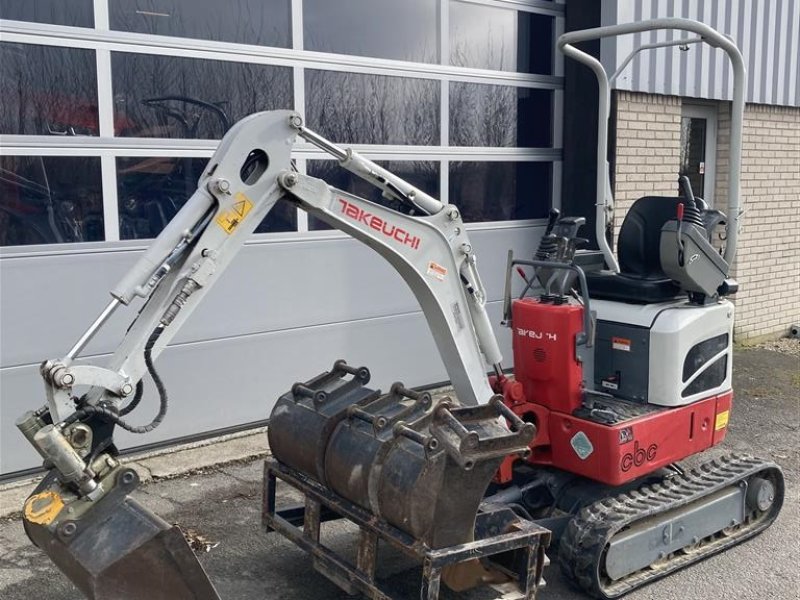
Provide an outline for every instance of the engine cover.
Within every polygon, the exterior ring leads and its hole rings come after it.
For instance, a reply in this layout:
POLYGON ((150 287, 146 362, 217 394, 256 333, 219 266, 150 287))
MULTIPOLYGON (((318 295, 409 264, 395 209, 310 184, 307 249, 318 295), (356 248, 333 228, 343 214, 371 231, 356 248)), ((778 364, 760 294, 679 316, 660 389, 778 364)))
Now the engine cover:
POLYGON ((592 302, 592 308, 597 314, 597 322, 594 353, 594 377, 587 376, 587 386, 627 400, 669 407, 684 406, 716 394, 725 393, 731 389, 734 306, 726 300, 706 305, 698 305, 683 301, 643 305, 636 305, 613 301, 597 300, 592 302))

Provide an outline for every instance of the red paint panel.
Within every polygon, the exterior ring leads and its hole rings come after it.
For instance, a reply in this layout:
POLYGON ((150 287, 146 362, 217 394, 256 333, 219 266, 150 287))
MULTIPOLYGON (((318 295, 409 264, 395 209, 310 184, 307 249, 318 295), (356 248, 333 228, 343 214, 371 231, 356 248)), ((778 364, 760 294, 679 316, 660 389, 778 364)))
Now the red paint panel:
POLYGON ((553 466, 611 485, 619 485, 648 474, 657 469, 702 451, 713 445, 714 423, 716 411, 717 397, 713 397, 681 408, 665 408, 649 415, 612 426, 607 426, 562 414, 552 414, 549 419, 553 466), (573 441, 580 431, 591 443, 591 453, 583 459, 576 450, 574 444, 581 448, 579 443, 573 441))
POLYGON ((515 364, 515 379, 522 383, 526 399, 530 402, 541 405, 551 410, 569 414, 580 407, 582 399, 582 365, 577 359, 575 345, 576 335, 583 330, 583 307, 578 304, 557 305, 542 302, 532 297, 512 302, 512 318, 513 328, 512 339, 515 364))
MULTIPOLYGON (((724 437, 724 430, 715 430, 715 421, 720 410, 730 409, 731 392, 677 408, 664 408, 648 415, 611 426, 604 425, 565 414, 550 411, 545 407, 529 403, 516 403, 511 406, 515 413, 537 424, 538 432, 531 445, 532 453, 527 460, 530 464, 554 467, 614 486, 623 484, 709 448, 724 437)), ((498 475, 497 481, 506 482, 511 478, 511 462, 507 462, 498 475)))

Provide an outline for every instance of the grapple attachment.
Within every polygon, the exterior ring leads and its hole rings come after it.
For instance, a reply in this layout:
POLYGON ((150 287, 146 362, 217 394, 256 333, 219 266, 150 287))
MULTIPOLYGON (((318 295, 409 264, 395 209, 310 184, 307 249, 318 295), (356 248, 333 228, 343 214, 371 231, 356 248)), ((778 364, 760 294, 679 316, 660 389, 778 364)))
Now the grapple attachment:
POLYGON ((23 526, 31 540, 44 552, 88 599, 97 600, 220 600, 218 595, 177 525, 173 527, 128 496, 140 481, 134 470, 118 466, 102 479, 100 493, 95 500, 75 495, 51 473, 25 502, 23 526))

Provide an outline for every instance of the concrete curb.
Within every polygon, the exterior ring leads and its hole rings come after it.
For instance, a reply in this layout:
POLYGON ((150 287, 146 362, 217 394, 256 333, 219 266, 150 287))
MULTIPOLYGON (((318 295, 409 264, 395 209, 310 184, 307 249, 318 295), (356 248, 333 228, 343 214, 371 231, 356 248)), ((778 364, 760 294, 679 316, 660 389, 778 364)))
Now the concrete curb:
MULTIPOLYGON (((254 459, 268 454, 268 445, 265 426, 244 431, 208 439, 125 456, 123 460, 126 464, 136 470, 143 484, 156 480, 168 479, 186 474, 199 469, 250 459, 254 459)), ((15 516, 20 512, 25 501, 43 476, 36 477, 0 484, 0 518, 7 518, 15 516)))

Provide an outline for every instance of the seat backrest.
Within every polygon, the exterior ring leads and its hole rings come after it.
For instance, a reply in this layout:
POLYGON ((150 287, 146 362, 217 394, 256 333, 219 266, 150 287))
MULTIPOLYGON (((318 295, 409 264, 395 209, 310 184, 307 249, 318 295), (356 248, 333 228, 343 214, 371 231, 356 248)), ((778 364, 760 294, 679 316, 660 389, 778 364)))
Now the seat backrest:
POLYGON ((685 200, 679 197, 667 197, 647 196, 639 199, 630 207, 621 227, 617 247, 617 251, 621 273, 645 277, 665 277, 660 262, 660 241, 661 229, 666 221, 677 218, 677 205, 685 200))

